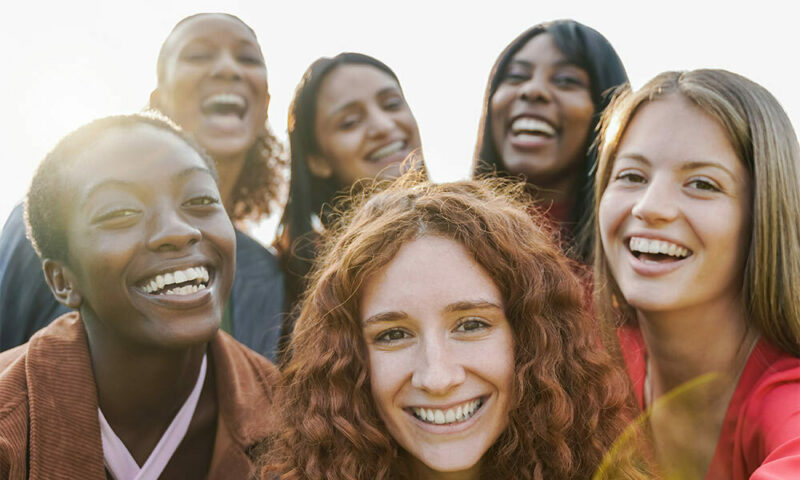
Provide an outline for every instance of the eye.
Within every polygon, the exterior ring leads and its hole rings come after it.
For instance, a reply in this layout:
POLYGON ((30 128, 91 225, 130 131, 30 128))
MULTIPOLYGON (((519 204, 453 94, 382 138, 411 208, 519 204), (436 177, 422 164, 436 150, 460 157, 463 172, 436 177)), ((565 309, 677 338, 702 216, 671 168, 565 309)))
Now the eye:
POLYGON ((197 196, 190 199, 183 204, 186 206, 208 206, 217 205, 221 202, 217 198, 209 195, 200 195, 202 196, 197 196))
POLYGON ((384 101, 382 106, 386 110, 391 111, 395 111, 400 109, 403 107, 404 103, 403 99, 399 97, 392 97, 384 101))
POLYGON ((356 115, 347 115, 340 120, 337 124, 337 128, 341 130, 348 130, 352 129, 356 127, 360 121, 360 116, 356 115))
POLYGON ((96 225, 101 224, 107 227, 111 227, 122 226, 135 217, 140 213, 139 211, 134 209, 121 208, 102 213, 94 217, 91 222, 96 225))
POLYGON ((181 57, 182 59, 188 62, 194 63, 198 63, 210 60, 212 57, 212 53, 205 51, 192 51, 184 53, 181 57))
POLYGON ((629 169, 625 169, 620 171, 615 177, 615 181, 631 184, 643 184, 647 182, 647 181, 643 174, 636 170, 629 169))
POLYGON ((712 192, 719 192, 722 190, 712 180, 705 178, 696 178, 690 180, 687 184, 691 187, 698 190, 712 192))
POLYGON ((410 333, 400 328, 392 328, 383 331, 376 335, 375 340, 378 343, 388 344, 400 341, 411 337, 410 333))
POLYGON ((242 55, 238 57, 238 61, 245 64, 252 65, 263 65, 263 61, 261 57, 254 55, 242 55))
POLYGON ((552 81, 554 85, 567 88, 572 87, 581 87, 583 88, 587 86, 584 81, 576 76, 568 74, 560 74, 553 77, 552 81))
POLYGON ((529 73, 520 71, 510 70, 505 73, 502 78, 502 82, 507 83, 514 84, 518 84, 526 81, 531 78, 529 73))
POLYGON ((460 320, 455 329, 455 331, 459 332, 468 333, 472 332, 481 331, 489 328, 490 324, 484 320, 476 317, 471 317, 460 320))

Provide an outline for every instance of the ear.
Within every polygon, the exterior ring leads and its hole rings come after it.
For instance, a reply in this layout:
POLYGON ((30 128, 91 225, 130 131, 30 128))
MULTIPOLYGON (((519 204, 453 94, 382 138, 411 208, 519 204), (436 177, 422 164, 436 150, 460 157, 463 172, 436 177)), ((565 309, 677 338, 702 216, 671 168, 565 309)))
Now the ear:
POLYGON ((308 166, 313 176, 324 179, 331 178, 333 171, 328 160, 320 155, 312 154, 307 157, 308 166))
POLYGON ((77 288, 74 276, 67 266, 62 262, 50 259, 45 259, 42 264, 45 280, 58 302, 70 308, 77 309, 82 305, 82 297, 77 288))
POLYGON ((149 99, 149 108, 157 110, 162 111, 162 102, 160 90, 156 87, 151 93, 149 99))

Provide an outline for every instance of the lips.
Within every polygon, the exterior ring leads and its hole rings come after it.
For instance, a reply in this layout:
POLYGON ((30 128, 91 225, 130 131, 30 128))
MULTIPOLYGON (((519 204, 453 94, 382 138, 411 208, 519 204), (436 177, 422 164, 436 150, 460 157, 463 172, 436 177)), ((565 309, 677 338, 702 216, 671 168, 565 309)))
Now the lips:
POLYGON ((680 260, 688 257, 694 253, 691 250, 683 246, 667 240, 663 240, 634 236, 629 239, 628 245, 631 252, 638 259, 651 262, 664 262, 680 260))
POLYGON ((212 277, 207 267, 203 265, 194 266, 166 271, 152 276, 140 282, 137 288, 142 292, 148 295, 156 296, 173 295, 188 295, 207 290, 212 277))
POLYGON ((407 140, 395 140, 381 146, 369 153, 366 158, 368 162, 377 163, 395 161, 397 156, 403 156, 398 160, 403 160, 407 155, 407 140))
POLYGON ((240 119, 244 117, 248 106, 246 98, 241 95, 234 93, 216 93, 204 99, 201 105, 201 111, 206 115, 236 116, 240 119))
POLYGON ((481 398, 468 401, 450 408, 444 409, 417 407, 411 407, 410 409, 413 415, 418 419, 426 423, 440 425, 447 425, 460 423, 468 420, 473 417, 476 413, 484 404, 484 400, 481 398))

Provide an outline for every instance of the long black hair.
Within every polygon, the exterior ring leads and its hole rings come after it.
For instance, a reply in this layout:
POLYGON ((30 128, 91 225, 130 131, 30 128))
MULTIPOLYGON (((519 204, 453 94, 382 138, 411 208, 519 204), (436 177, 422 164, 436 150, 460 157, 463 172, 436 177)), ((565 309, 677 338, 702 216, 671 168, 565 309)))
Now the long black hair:
POLYGON ((590 79, 590 93, 595 109, 591 125, 589 145, 585 160, 580 167, 583 179, 576 194, 570 219, 576 226, 571 229, 579 243, 573 252, 580 258, 585 258, 592 249, 587 234, 590 230, 587 226, 590 220, 593 185, 593 172, 596 161, 595 137, 597 124, 603 111, 608 104, 616 88, 628 82, 628 77, 619 56, 606 38, 597 31, 574 20, 565 19, 538 24, 519 35, 501 53, 491 71, 485 94, 473 166, 473 176, 477 177, 490 175, 510 176, 493 141, 490 108, 491 101, 513 56, 535 36, 545 33, 551 35, 558 49, 564 54, 568 61, 586 71, 590 79))
POLYGON ((400 89, 398 77, 386 64, 370 56, 358 53, 347 52, 331 57, 322 57, 313 62, 305 72, 297 88, 289 109, 288 130, 291 155, 290 160, 290 183, 287 203, 279 225, 276 245, 280 252, 287 274, 287 305, 294 305, 305 287, 305 277, 309 271, 316 255, 316 237, 312 218, 317 215, 323 225, 327 222, 327 215, 322 211, 324 205, 333 203, 337 193, 350 186, 338 184, 334 176, 323 178, 313 175, 309 168, 308 157, 321 154, 315 134, 315 128, 318 96, 320 87, 327 75, 342 65, 369 65, 393 77, 400 89))

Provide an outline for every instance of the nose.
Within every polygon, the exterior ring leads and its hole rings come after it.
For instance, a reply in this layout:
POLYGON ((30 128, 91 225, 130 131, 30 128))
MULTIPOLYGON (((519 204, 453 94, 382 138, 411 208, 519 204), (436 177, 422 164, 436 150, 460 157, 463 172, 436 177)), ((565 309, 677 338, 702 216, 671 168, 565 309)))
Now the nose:
POLYGON ((654 178, 641 193, 641 195, 636 201, 632 209, 632 213, 634 217, 650 224, 656 224, 669 222, 675 219, 679 215, 679 210, 675 188, 667 181, 654 178))
POLYGON ((521 99, 530 102, 549 102, 551 99, 551 94, 547 79, 543 73, 535 72, 530 79, 521 84, 518 92, 521 99))
POLYGON ((395 122, 389 113, 381 109, 377 109, 370 113, 367 133, 371 137, 377 137, 379 138, 388 135, 395 127, 395 122))
POLYGON ((237 79, 243 78, 242 77, 241 65, 232 53, 225 51, 221 51, 217 56, 212 66, 212 76, 216 78, 237 79))
POLYGON ((423 346, 424 351, 418 358, 416 367, 412 376, 412 386, 433 395, 444 395, 463 383, 465 379, 465 372, 463 366, 456 355, 447 348, 445 339, 433 339, 424 341, 423 346))
POLYGON ((147 248, 153 251, 179 251, 197 243, 202 237, 201 231, 194 225, 188 222, 180 213, 180 212, 170 208, 165 208, 160 212, 155 213, 148 222, 149 232, 147 240, 147 248))

